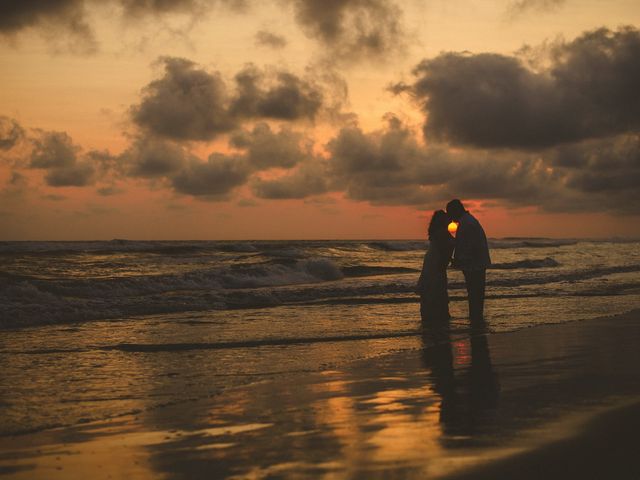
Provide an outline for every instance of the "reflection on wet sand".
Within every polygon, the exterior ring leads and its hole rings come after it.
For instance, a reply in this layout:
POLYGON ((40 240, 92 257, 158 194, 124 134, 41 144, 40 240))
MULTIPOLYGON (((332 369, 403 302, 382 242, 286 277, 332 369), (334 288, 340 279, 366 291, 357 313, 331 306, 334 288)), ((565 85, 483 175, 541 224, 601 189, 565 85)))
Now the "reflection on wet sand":
POLYGON ((622 398, 637 398, 640 391, 637 342, 640 338, 640 323, 631 318, 613 323, 604 321, 538 328, 510 334, 489 336, 478 332, 454 336, 445 332, 425 332, 421 349, 350 364, 320 373, 297 373, 276 381, 266 381, 230 390, 218 396, 140 412, 138 416, 0 440, 0 472, 11 478, 68 478, 75 471, 79 478, 97 478, 96 472, 122 477, 149 478, 265 478, 270 476, 332 478, 438 477, 541 445, 574 431, 579 422, 562 423, 568 412, 593 412, 595 408, 610 407, 622 398))
POLYGON ((499 398, 499 386, 496 374, 493 369, 488 342, 485 334, 475 334, 468 337, 452 341, 446 328, 436 332, 425 330, 423 337, 424 346, 422 350, 422 356, 425 367, 430 373, 435 392, 441 397, 440 420, 443 430, 442 441, 449 447, 464 443, 465 439, 486 431, 493 421, 499 398), (432 344, 435 337, 436 343, 432 344))

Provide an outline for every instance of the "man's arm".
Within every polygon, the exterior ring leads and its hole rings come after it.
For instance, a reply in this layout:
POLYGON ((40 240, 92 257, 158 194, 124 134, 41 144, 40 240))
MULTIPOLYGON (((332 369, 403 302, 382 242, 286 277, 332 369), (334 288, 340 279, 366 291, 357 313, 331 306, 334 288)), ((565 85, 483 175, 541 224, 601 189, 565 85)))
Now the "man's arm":
POLYGON ((452 264, 455 268, 463 268, 470 263, 473 257, 472 252, 471 234, 469 226, 466 222, 460 222, 458 229, 456 233, 454 254, 452 264))

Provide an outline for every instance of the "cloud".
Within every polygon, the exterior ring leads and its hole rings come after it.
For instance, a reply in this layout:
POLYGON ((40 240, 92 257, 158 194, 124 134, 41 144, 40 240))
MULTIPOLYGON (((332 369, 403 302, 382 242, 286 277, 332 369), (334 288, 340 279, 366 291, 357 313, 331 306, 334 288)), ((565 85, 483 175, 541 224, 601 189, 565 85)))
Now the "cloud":
MULTIPOLYGON (((115 6, 124 21, 139 21, 150 17, 156 20, 176 14, 186 16, 188 29, 217 8, 224 8, 231 12, 247 14, 252 4, 257 3, 249 0, 26 0, 0 2, 0 35, 12 37, 26 29, 34 29, 43 34, 50 45, 60 46, 62 42, 68 40, 66 48, 75 53, 92 53, 98 50, 98 42, 95 37, 92 15, 96 6, 115 6)), ((402 12, 397 2, 390 0, 341 0, 335 1, 313 0, 284 0, 293 5, 295 18, 307 36, 320 42, 324 47, 329 49, 331 58, 354 60, 365 58, 377 58, 392 52, 400 52, 404 37, 403 27, 401 22, 402 12)), ((283 37, 268 31, 260 31, 256 36, 256 44, 280 49, 287 44, 283 37)))
POLYGON ((151 137, 138 137, 132 143, 120 156, 118 163, 124 167, 128 176, 152 179, 167 176, 180 170, 187 162, 190 156, 188 152, 182 147, 172 142, 161 140, 151 137))
MULTIPOLYGON (((304 199, 331 192, 341 192, 346 198, 378 205, 408 205, 423 209, 439 208, 451 197, 486 200, 508 206, 533 206, 552 212, 611 212, 619 214, 640 214, 640 205, 637 201, 637 186, 640 181, 640 133, 635 132, 553 146, 541 150, 469 147, 452 149, 449 145, 421 141, 418 133, 389 113, 384 128, 367 132, 356 125, 344 126, 325 146, 322 155, 307 137, 286 127, 275 130, 266 123, 257 123, 252 130, 237 131, 230 139, 231 154, 213 153, 205 160, 200 159, 179 143, 154 137, 133 137, 131 145, 117 157, 105 151, 83 151, 66 133, 35 130, 29 141, 32 147, 28 163, 22 162, 23 168, 37 168, 45 171, 44 180, 50 186, 83 186, 98 183, 98 194, 105 196, 119 192, 118 183, 130 178, 149 180, 156 187, 167 187, 177 193, 211 201, 227 201, 237 189, 244 186, 260 199, 304 199)), ((26 176, 17 168, 1 195, 16 197, 26 190, 26 176)))
POLYGON ((207 162, 191 159, 180 172, 176 173, 171 179, 172 185, 177 192, 212 200, 221 200, 226 199, 232 190, 246 182, 251 171, 245 161, 241 158, 214 153, 210 155, 207 162))
POLYGON ((561 144, 637 131, 640 127, 640 105, 636 88, 640 81, 640 32, 631 26, 612 31, 605 28, 585 33, 571 42, 557 42, 548 52, 548 66, 538 71, 528 68, 521 57, 493 54, 444 53, 435 58, 424 60, 415 68, 416 82, 411 85, 397 85, 392 88, 395 92, 409 91, 425 111, 424 135, 427 140, 444 141, 454 145, 489 148, 539 149, 561 144))
POLYGON ((310 140, 304 140, 301 134, 284 127, 277 132, 272 131, 270 126, 265 123, 259 123, 250 131, 244 131, 236 132, 230 139, 231 145, 237 148, 246 150, 248 162, 255 170, 261 170, 273 167, 290 168, 311 155, 310 151, 311 145, 310 140))
POLYGON ((247 183, 253 173, 274 168, 282 168, 289 169, 311 158, 312 143, 301 134, 284 126, 275 132, 267 123, 256 123, 252 130, 236 131, 230 138, 230 146, 238 150, 237 154, 228 155, 215 152, 210 155, 206 162, 200 159, 183 146, 175 142, 151 136, 140 136, 134 139, 131 144, 117 159, 118 167, 111 170, 117 170, 122 177, 144 178, 165 183, 176 192, 215 201, 228 199, 233 189, 247 183))
POLYGON ((9 1, 0 3, 0 31, 4 33, 9 32, 15 32, 23 28, 35 25, 50 18, 63 19, 68 16, 74 17, 81 14, 83 6, 83 0, 39 0, 34 1, 9 1))
POLYGON ((183 58, 164 57, 159 60, 164 65, 164 75, 148 84, 143 90, 141 103, 130 108, 133 121, 143 129, 158 136, 175 140, 210 140, 221 134, 234 130, 244 121, 259 119, 270 119, 290 121, 305 119, 313 120, 322 107, 324 95, 321 87, 313 82, 285 71, 262 71, 250 64, 235 76, 235 90, 232 95, 218 72, 210 73, 200 68, 193 62, 183 58))
POLYGON ((235 121, 226 110, 227 96, 225 84, 217 72, 209 73, 196 67, 195 63, 184 58, 164 57, 159 60, 164 66, 164 76, 145 87, 141 103, 131 108, 132 118, 136 124, 160 136, 178 140, 208 140, 220 133, 229 131, 235 128, 235 121))
POLYGON ((98 45, 89 13, 94 6, 117 5, 124 20, 138 20, 151 16, 158 17, 171 14, 186 14, 191 22, 196 22, 214 8, 220 6, 236 12, 245 12, 250 1, 246 0, 76 0, 13 0, 0 3, 0 36, 13 37, 26 29, 34 29, 40 32, 55 51, 62 45, 69 51, 82 54, 93 53, 98 50, 98 45))
MULTIPOLYGON (((640 213, 640 205, 632 199, 640 179, 640 135, 634 134, 582 142, 547 149, 541 152, 470 148, 452 150, 443 145, 418 143, 415 133, 393 116, 388 116, 388 126, 379 131, 365 132, 355 126, 343 128, 327 146, 330 155, 326 168, 320 176, 326 180, 326 190, 344 192, 347 198, 377 205, 413 205, 420 208, 433 208, 454 197, 492 200, 513 206, 536 206, 544 210, 559 212, 582 212, 605 211, 620 213, 640 213)), ((269 198, 284 196, 299 198, 305 193, 303 179, 294 175, 270 182, 261 182, 253 186, 257 195, 269 198)), ((307 186, 306 195, 313 195, 313 190, 307 186)))
POLYGON ((44 179, 48 185, 56 187, 71 186, 85 186, 93 183, 96 172, 92 158, 79 158, 81 148, 74 144, 70 136, 66 132, 44 131, 36 130, 37 136, 30 139, 33 146, 28 167, 47 170, 44 179))
POLYGON ((40 136, 32 140, 34 147, 31 156, 30 166, 33 168, 42 168, 46 169, 58 167, 67 167, 72 166, 76 163, 77 155, 81 149, 79 146, 73 144, 71 137, 66 132, 57 132, 41 132, 40 136))
POLYGON ((0 150, 10 150, 24 138, 24 130, 15 120, 5 116, 0 116, 0 150))
POLYGON ((148 15, 159 15, 171 13, 185 13, 193 15, 202 15, 212 8, 218 5, 223 6, 235 11, 241 12, 245 10, 249 4, 249 0, 118 0, 117 3, 119 3, 123 9, 123 13, 128 16, 141 17, 148 15))
MULTIPOLYGON (((605 210, 612 210, 622 213, 640 213, 640 205, 637 201, 637 187, 640 183, 640 133, 628 134, 601 140, 589 141, 563 147, 554 151, 550 158, 551 166, 566 173, 565 183, 568 190, 582 194, 581 204, 570 208, 605 210)), ((552 205, 556 209, 562 209, 564 205, 552 205)))
MULTIPOLYGON (((27 177, 21 173, 15 170, 11 171, 11 175, 4 187, 0 189, 0 198, 4 201, 12 201, 19 200, 26 194, 29 189, 29 182, 27 177)), ((5 212, 0 212, 0 215, 11 215, 11 213, 5 212)))
POLYGON ((438 148, 426 149, 417 142, 414 133, 393 116, 387 116, 388 126, 382 130, 366 133, 356 126, 342 128, 336 137, 326 146, 330 153, 329 170, 337 188, 344 190, 349 198, 387 204, 418 204, 423 202, 430 196, 421 186, 434 186, 446 182, 449 171, 443 163, 443 151, 438 148))
POLYGON ((255 41, 256 45, 260 46, 264 46, 276 49, 281 49, 287 46, 287 42, 286 38, 282 36, 265 30, 261 30, 256 33, 255 37, 255 41))
POLYGON ((318 40, 331 50, 331 57, 353 60, 381 57, 391 52, 398 52, 403 44, 402 11, 396 3, 389 0, 344 0, 336 1, 314 0, 291 0, 294 6, 296 19, 307 36, 318 40))
MULTIPOLYGON (((142 178, 152 181, 157 185, 169 187, 178 193, 215 201, 226 200, 233 189, 245 183, 252 171, 246 157, 212 153, 205 162, 191 153, 185 148, 173 142, 150 137, 139 137, 117 158, 120 165, 119 176, 126 178, 142 178)), ((119 189, 115 190, 111 187, 106 187, 99 193, 104 196, 119 193, 119 189)))
POLYGON ((326 193, 330 187, 327 182, 326 167, 320 159, 314 159, 301 164, 293 173, 275 179, 269 180, 256 179, 252 184, 252 191, 257 197, 265 199, 300 199, 319 194, 326 193))
POLYGON ((67 33, 70 37, 67 47, 72 51, 80 53, 93 53, 97 48, 97 43, 92 30, 85 18, 85 2, 81 0, 31 0, 29 1, 12 1, 0 2, 0 33, 6 37, 12 37, 27 28, 37 28, 47 37, 48 41, 56 44, 60 44, 59 32, 67 33))
POLYGON ((235 117, 246 118, 256 118, 279 119, 283 120, 314 119, 323 104, 323 95, 321 89, 310 80, 303 79, 291 73, 284 71, 277 71, 269 73, 258 70, 254 65, 249 65, 235 76, 235 80, 237 87, 237 94, 232 102, 230 110, 235 117))
POLYGON ((566 0, 512 0, 507 7, 507 16, 512 19, 513 19, 526 13, 532 11, 548 12, 556 10, 566 3, 566 0))
POLYGON ((46 182, 50 186, 58 187, 69 186, 87 186, 93 182, 94 174, 95 171, 93 165, 87 161, 82 161, 72 165, 64 166, 52 169, 49 170, 45 177, 46 182))

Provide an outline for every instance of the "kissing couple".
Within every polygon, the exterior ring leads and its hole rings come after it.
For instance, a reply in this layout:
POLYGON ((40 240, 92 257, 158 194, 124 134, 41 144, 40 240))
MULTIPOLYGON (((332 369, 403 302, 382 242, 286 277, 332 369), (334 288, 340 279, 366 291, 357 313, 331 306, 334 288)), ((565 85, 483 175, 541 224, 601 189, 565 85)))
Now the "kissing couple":
POLYGON ((447 204, 446 211, 438 210, 433 213, 428 229, 429 246, 425 255, 421 274, 416 289, 421 299, 421 316, 423 326, 443 326, 450 320, 447 274, 447 268, 450 262, 453 267, 463 271, 468 298, 470 323, 472 328, 484 328, 483 314, 485 293, 486 271, 491 263, 486 235, 478 220, 466 210, 460 200, 454 199, 447 204), (449 231, 449 225, 453 222, 458 224, 455 239, 449 231))

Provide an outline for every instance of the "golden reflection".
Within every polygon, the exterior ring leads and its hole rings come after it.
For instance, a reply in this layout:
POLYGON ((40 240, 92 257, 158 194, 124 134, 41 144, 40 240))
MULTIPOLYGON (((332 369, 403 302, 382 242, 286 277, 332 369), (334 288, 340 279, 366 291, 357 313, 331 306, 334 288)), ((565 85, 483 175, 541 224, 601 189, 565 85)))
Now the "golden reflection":
POLYGON ((455 353, 453 357, 454 359, 454 364, 455 368, 468 366, 471 362, 471 352, 469 340, 465 339, 466 340, 461 340, 455 341, 451 344, 455 353))
POLYGON ((54 430, 43 433, 39 440, 45 444, 32 445, 26 437, 24 446, 18 439, 12 448, 4 448, 3 451, 9 460, 0 460, 0 469, 4 468, 15 470, 11 478, 19 480, 25 479, 44 478, 52 480, 74 478, 95 478, 97 467, 104 478, 122 478, 155 479, 160 478, 150 460, 149 447, 179 442, 181 446, 173 449, 189 451, 223 450, 236 446, 234 442, 220 441, 220 437, 225 437, 270 428, 274 424, 264 423, 249 423, 194 430, 125 431, 120 425, 104 426, 83 429, 76 432, 77 439, 66 430, 54 430))
MULTIPOLYGON (((442 433, 439 421, 439 410, 433 406, 425 406, 418 414, 408 412, 408 407, 404 407, 402 411, 390 412, 385 411, 371 419, 371 423, 382 427, 371 435, 367 443, 376 447, 371 453, 373 461, 380 464, 385 464, 393 462, 402 462, 408 464, 428 465, 431 459, 442 455, 442 447, 438 440, 442 433)), ((418 395, 424 399, 433 397, 434 393, 428 385, 419 389, 399 390, 395 391, 395 395, 418 395)))
POLYGON ((437 404, 437 395, 430 385, 399 375, 376 376, 378 372, 367 372, 367 378, 358 377, 358 381, 335 379, 309 386, 317 393, 330 393, 330 397, 318 401, 314 404, 315 424, 318 431, 329 433, 340 445, 341 468, 345 468, 345 476, 352 472, 379 468, 391 462, 400 462, 409 465, 423 465, 427 459, 439 456, 442 448, 437 439, 442 435, 437 404))
MULTIPOLYGON (((432 346, 428 337, 424 336, 423 360, 425 367, 431 372, 434 388, 440 397, 440 421, 443 426, 443 441, 449 442, 466 438, 474 434, 481 426, 492 422, 492 414, 497 405, 499 393, 497 377, 493 369, 486 335, 474 335, 468 340, 451 342, 444 340, 432 346)), ((440 332, 447 340, 449 334, 440 332)))

